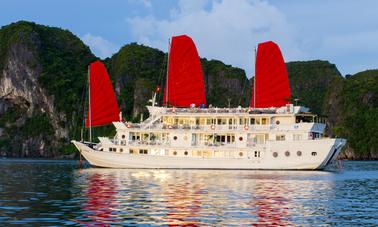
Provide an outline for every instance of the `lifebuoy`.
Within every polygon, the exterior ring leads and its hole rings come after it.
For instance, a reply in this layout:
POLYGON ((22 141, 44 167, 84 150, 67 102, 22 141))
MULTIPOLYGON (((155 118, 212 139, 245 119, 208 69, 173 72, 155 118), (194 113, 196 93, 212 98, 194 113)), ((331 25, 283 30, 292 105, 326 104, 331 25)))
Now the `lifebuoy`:
POLYGON ((211 125, 211 129, 214 130, 215 130, 215 125, 211 125))
POLYGON ((249 128, 248 124, 247 126, 246 124, 244 127, 245 130, 248 130, 249 128))
POLYGON ((127 124, 126 125, 127 128, 131 128, 131 126, 129 123, 127 124))

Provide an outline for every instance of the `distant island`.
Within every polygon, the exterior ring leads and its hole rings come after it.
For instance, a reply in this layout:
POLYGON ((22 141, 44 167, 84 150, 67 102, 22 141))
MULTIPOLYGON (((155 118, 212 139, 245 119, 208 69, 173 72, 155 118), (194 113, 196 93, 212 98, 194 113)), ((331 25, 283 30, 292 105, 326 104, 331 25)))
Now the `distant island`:
MULTIPOLYGON (((8 157, 55 158, 73 158, 78 154, 69 141, 74 138, 79 139, 81 135, 87 78, 87 68, 89 63, 98 59, 82 41, 68 30, 36 24, 32 22, 20 21, 1 27, 0 32, 0 156, 8 157)), ((292 93, 298 104, 309 107, 314 113, 327 117, 327 133, 332 136, 347 138, 348 145, 341 157, 349 159, 378 159, 378 70, 368 70, 352 75, 342 76, 335 65, 327 61, 315 60, 314 61, 288 62, 287 66, 292 93)), ((147 118, 145 107, 157 85, 163 87, 165 78, 166 53, 156 49, 135 43, 131 43, 124 46, 110 58, 103 59, 112 80, 125 120, 138 121, 142 115, 147 118)), ((204 73, 207 103, 219 107, 249 106, 251 81, 247 77, 244 70, 225 64, 221 61, 202 58, 201 62, 204 73)), ((95 129, 95 136, 114 134, 113 127, 100 127, 95 129)), ((163 98, 160 94, 159 101, 163 98)))

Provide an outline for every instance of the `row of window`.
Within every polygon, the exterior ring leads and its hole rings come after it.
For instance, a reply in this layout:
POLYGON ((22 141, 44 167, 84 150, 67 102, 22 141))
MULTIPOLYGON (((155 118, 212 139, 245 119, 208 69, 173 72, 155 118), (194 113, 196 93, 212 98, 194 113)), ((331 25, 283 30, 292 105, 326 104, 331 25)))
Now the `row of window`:
MULTIPOLYGON (((167 124, 173 125, 174 124, 185 125, 183 124, 190 125, 226 125, 226 124, 233 125, 244 125, 249 123, 251 125, 264 125, 269 124, 269 118, 261 117, 263 118, 199 118, 195 119, 191 118, 179 118, 163 117, 163 122, 167 124)), ((276 121, 276 124, 279 124, 279 121, 276 121)))
MULTIPOLYGON (((290 151, 285 151, 284 155, 287 157, 291 156, 290 155, 290 151)), ((278 158, 278 152, 273 152, 272 156, 276 158, 277 156, 278 158)), ((296 154, 298 156, 302 156, 302 151, 297 151, 296 154)), ((317 152, 312 152, 311 155, 313 156, 317 156, 317 152)))
MULTIPOLYGON (((146 149, 139 149, 139 154, 148 154, 148 150, 146 149)), ((260 157, 260 151, 254 151, 254 157, 260 157)), ((290 155, 290 151, 285 151, 284 155, 287 157, 291 156, 290 155)), ((117 148, 111 148, 110 146, 109 151, 112 152, 116 152, 117 150, 117 148)), ((273 152, 273 157, 277 158, 278 156, 278 152, 273 152)), ((137 152, 130 148, 129 153, 132 154, 136 153, 137 152)), ((302 151, 297 151, 296 154, 298 156, 302 156, 302 151)), ((317 152, 311 152, 312 157, 313 156, 317 156, 317 152)), ((239 152, 239 156, 243 157, 243 152, 239 152)), ((119 148, 119 152, 123 153, 123 149, 121 148, 119 148)), ((176 150, 175 152, 174 150, 173 155, 177 155, 178 154, 176 150)), ((188 155, 188 151, 185 151, 184 154, 186 156, 188 155)))

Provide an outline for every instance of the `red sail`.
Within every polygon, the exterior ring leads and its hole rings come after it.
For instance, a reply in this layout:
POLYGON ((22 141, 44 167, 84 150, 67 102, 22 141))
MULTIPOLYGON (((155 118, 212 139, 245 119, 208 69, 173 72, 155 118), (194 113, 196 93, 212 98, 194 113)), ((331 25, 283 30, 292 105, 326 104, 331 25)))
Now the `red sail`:
POLYGON ((172 106, 183 107, 188 107, 192 104, 199 106, 202 104, 206 105, 206 99, 204 82, 202 70, 197 50, 194 43, 191 38, 185 35, 173 37, 170 49, 169 56, 167 82, 164 91, 164 105, 167 103, 172 106))
POLYGON ((99 61, 91 63, 89 68, 90 88, 89 109, 87 114, 86 123, 86 127, 93 126, 97 126, 109 124, 120 119, 119 115, 120 111, 113 89, 112 84, 109 77, 105 67, 103 63, 99 61))
POLYGON ((289 82, 288 75, 282 54, 278 45, 271 41, 261 43, 258 45, 255 69, 255 82, 253 86, 252 91, 251 107, 262 108, 276 107, 280 107, 290 103, 291 95, 289 82), (256 101, 256 106, 254 102, 254 101, 256 101))

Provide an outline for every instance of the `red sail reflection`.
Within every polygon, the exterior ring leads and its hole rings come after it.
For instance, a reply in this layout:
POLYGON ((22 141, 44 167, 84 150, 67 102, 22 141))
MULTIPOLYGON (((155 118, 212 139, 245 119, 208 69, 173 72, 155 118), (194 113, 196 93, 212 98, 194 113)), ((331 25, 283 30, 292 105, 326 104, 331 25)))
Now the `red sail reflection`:
POLYGON ((88 199, 84 205, 84 210, 86 210, 88 214, 85 216, 92 220, 92 224, 96 226, 110 226, 106 223, 114 222, 114 216, 112 213, 116 205, 115 197, 116 193, 116 189, 114 180, 109 176, 99 174, 89 175, 88 187, 86 191, 86 196, 88 199))
POLYGON ((272 182, 262 182, 258 181, 255 188, 253 201, 251 201, 251 205, 255 208, 258 218, 257 223, 251 224, 254 226, 293 226, 289 219, 289 211, 290 201, 289 197, 291 193, 288 189, 276 183, 272 182))
POLYGON ((201 209, 202 202, 200 197, 207 196, 207 193, 204 192, 199 184, 194 184, 188 183, 182 184, 169 184, 167 191, 164 192, 164 195, 167 199, 167 209, 169 210, 165 219, 167 220, 168 226, 179 226, 192 227, 202 225, 200 222, 199 213, 201 209))

